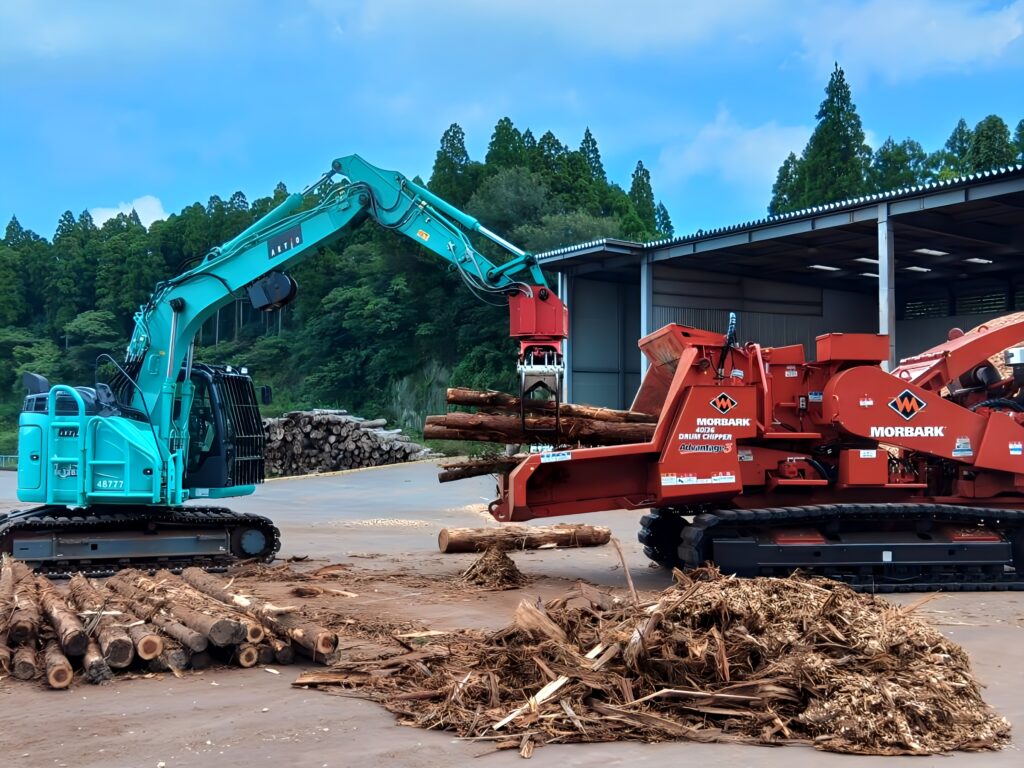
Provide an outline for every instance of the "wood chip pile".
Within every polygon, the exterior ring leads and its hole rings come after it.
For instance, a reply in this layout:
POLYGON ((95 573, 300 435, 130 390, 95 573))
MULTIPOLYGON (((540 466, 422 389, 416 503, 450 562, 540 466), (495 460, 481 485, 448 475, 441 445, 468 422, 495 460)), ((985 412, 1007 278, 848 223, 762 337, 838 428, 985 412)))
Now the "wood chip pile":
MULTIPOLYGON (((1007 743, 1010 725, 986 706, 964 651, 912 611, 824 579, 735 579, 710 569, 676 574, 677 584, 652 601, 630 605, 584 586, 543 606, 523 601, 509 627, 487 636, 467 634, 422 647, 409 665, 392 658, 373 671, 363 662, 359 664, 360 687, 412 726, 449 730, 530 755, 535 745, 556 742, 656 741, 681 739, 775 744, 800 741, 828 751, 884 755, 994 749, 1007 743)), ((345 666, 330 670, 345 680, 345 666)))
POLYGON ((23 564, 4 556, 0 571, 0 675, 29 681, 43 676, 52 688, 68 688, 77 673, 93 684, 109 681, 118 671, 170 671, 177 675, 186 669, 201 669, 217 662, 250 668, 259 664, 290 664, 298 653, 325 664, 338 645, 337 634, 305 618, 292 606, 277 606, 233 590, 228 583, 197 568, 186 569, 180 577, 161 570, 151 577, 135 570, 123 570, 102 584, 75 573, 65 593, 45 577, 36 575, 23 564))
POLYGON ((385 419, 369 420, 347 414, 344 410, 291 411, 280 418, 264 419, 266 469, 268 474, 274 476, 290 476, 399 463, 431 456, 430 450, 413 442, 398 429, 385 429, 385 419))
POLYGON ((521 572, 515 563, 505 552, 501 547, 494 546, 488 549, 461 574, 460 578, 464 583, 495 590, 515 589, 529 583, 529 579, 521 572))

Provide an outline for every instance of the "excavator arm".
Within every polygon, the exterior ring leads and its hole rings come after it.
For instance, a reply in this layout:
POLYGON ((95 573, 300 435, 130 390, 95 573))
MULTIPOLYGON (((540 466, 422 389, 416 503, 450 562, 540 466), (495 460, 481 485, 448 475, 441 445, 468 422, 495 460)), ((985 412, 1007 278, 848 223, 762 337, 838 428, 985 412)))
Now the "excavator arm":
POLYGON ((401 174, 377 168, 356 155, 336 159, 328 172, 303 193, 294 193, 273 210, 231 240, 210 251, 197 266, 160 284, 147 304, 139 310, 124 367, 113 388, 117 400, 147 414, 170 467, 169 502, 179 502, 181 454, 188 441, 188 418, 193 395, 191 376, 193 340, 204 322, 245 288, 256 308, 270 310, 287 304, 295 295, 296 284, 286 273, 354 222, 370 217, 385 228, 402 233, 446 261, 478 297, 499 296, 509 303, 511 335, 519 342, 518 368, 523 387, 530 395, 542 390, 557 398, 560 393, 562 373, 562 342, 567 334, 567 312, 562 302, 550 291, 535 258, 486 229, 479 222, 401 174), (474 247, 466 231, 480 234, 510 254, 505 264, 495 264, 474 247))

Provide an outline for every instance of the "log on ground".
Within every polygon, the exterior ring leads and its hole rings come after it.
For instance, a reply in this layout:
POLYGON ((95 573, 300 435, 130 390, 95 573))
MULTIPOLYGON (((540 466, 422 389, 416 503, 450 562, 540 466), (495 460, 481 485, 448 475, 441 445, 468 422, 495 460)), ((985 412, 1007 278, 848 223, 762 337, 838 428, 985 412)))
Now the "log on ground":
POLYGON ((63 689, 69 687, 73 678, 73 671, 71 665, 56 640, 50 640, 46 645, 44 652, 45 673, 47 682, 52 689, 63 689))
POLYGON ((6 631, 0 631, 0 677, 10 674, 11 656, 11 650, 8 644, 8 640, 6 631))
POLYGON ((18 562, 13 567, 13 602, 8 625, 8 641, 13 645, 34 643, 39 634, 42 621, 35 580, 30 570, 18 562))
POLYGON ((119 615, 115 617, 106 599, 89 581, 82 573, 74 573, 68 585, 72 601, 86 620, 91 635, 96 638, 105 659, 112 669, 123 669, 130 665, 134 657, 135 646, 124 627, 124 617, 119 615))
POLYGON ((82 622, 78 617, 68 606, 65 600, 45 577, 40 576, 35 580, 42 608, 54 630, 63 651, 69 656, 82 656, 86 651, 89 641, 89 637, 82 622))
POLYGON ((38 676, 39 670, 37 655, 33 642, 32 644, 20 645, 14 651, 11 670, 14 677, 21 680, 31 680, 38 676))
POLYGON ((293 609, 276 606, 254 597, 229 590, 222 580, 197 568, 186 568, 181 577, 196 589, 229 605, 237 606, 248 615, 261 621, 265 627, 279 637, 287 637, 300 650, 318 661, 323 661, 337 646, 337 636, 329 630, 290 613, 293 609))
POLYGON ((82 659, 82 666, 88 681, 93 684, 101 684, 113 679, 113 674, 110 667, 107 663, 98 644, 95 640, 90 639, 88 643, 82 659))
POLYGON ((542 547, 582 547, 599 546, 609 543, 611 536, 610 528, 585 524, 558 524, 560 525, 531 527, 510 525, 493 528, 443 528, 439 535, 438 544, 441 553, 482 552, 494 547, 508 551, 523 549, 536 549, 542 547))

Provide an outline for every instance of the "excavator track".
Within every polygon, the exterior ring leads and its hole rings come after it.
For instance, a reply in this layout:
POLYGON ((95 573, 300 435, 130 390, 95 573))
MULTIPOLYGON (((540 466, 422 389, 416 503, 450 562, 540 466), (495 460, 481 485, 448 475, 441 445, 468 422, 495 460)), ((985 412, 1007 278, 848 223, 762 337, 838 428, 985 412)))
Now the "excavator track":
POLYGON ((164 568, 173 571, 195 566, 214 571, 223 570, 233 563, 246 559, 268 562, 273 560, 280 547, 280 532, 268 518, 217 507, 118 507, 92 508, 87 512, 54 505, 0 513, 0 551, 9 553, 47 575, 60 578, 79 571, 92 576, 105 576, 127 567, 149 570, 164 568))
POLYGON ((843 504, 755 509, 684 510, 655 509, 643 517, 638 537, 649 558, 667 567, 695 568, 712 561, 724 571, 742 576, 780 576, 796 571, 825 576, 846 583, 857 591, 880 592, 1024 590, 1024 511, 939 504, 843 504))

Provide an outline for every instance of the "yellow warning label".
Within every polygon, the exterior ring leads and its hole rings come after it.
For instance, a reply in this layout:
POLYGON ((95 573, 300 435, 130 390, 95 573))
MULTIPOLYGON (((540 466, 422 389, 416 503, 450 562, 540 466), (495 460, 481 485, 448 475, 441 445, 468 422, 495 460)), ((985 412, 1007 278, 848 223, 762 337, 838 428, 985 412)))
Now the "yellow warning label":
POLYGON ((421 229, 416 232, 418 237, 424 241, 428 241, 430 237, 429 233, 421 229))

